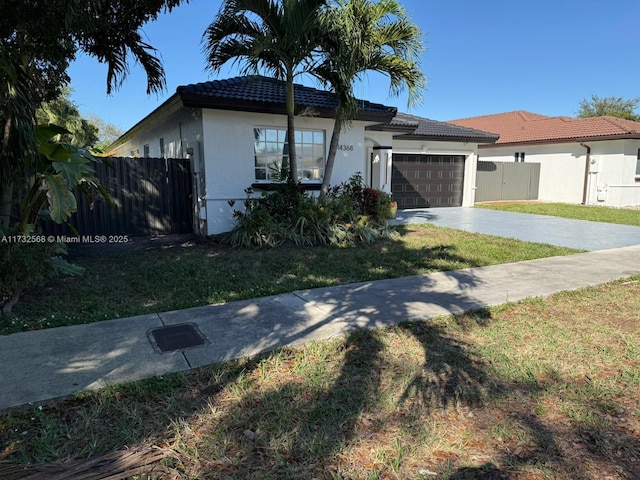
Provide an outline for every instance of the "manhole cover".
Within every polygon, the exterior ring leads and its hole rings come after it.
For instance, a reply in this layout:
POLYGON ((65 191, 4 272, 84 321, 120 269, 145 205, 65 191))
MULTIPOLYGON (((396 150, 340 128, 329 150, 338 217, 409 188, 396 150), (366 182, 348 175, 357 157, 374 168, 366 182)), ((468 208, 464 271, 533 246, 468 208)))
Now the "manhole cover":
POLYGON ((199 331, 196 325, 191 323, 184 323, 150 330, 148 335, 152 344, 162 353, 190 348, 205 345, 206 339, 203 334, 199 331))

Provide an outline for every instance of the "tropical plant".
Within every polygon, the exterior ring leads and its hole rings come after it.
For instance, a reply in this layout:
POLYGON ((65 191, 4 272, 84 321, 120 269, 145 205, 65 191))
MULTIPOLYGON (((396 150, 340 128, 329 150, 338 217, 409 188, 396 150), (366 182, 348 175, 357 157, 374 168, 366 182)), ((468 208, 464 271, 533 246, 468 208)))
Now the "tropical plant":
POLYGON ((0 234, 0 310, 2 314, 10 314, 14 305, 18 302, 21 294, 26 290, 40 286, 53 277, 60 274, 79 275, 83 272, 82 268, 64 261, 61 256, 67 253, 65 245, 61 243, 46 241, 45 237, 28 228, 23 235, 17 236, 13 235, 12 229, 8 229, 6 237, 0 234))
POLYGON ((389 216, 389 211, 391 203, 391 196, 385 192, 371 188, 366 185, 362 176, 361 172, 357 172, 348 179, 349 180, 331 188, 328 193, 329 198, 343 198, 348 200, 346 203, 352 211, 350 215, 352 219, 357 221, 361 217, 366 217, 377 223, 383 223, 389 216))
POLYGON ((189 0, 46 0, 2 0, 0 20, 0 225, 10 225, 9 212, 15 192, 14 183, 20 184, 33 173, 32 164, 24 161, 36 153, 35 124, 36 111, 42 103, 56 99, 69 80, 66 69, 80 51, 107 65, 107 93, 121 85, 128 72, 128 61, 132 58, 147 72, 147 93, 158 92, 164 88, 165 80, 162 66, 152 46, 144 41, 139 28, 156 17, 160 11, 169 10, 189 0))
POLYGON ((55 258, 60 246, 34 242, 38 221, 46 217, 61 223, 76 209, 74 187, 82 188, 92 183, 101 188, 93 179, 92 164, 97 161, 88 151, 66 144, 51 142, 51 135, 69 135, 69 131, 52 126, 36 127, 36 111, 45 102, 55 101, 69 81, 66 69, 80 51, 107 65, 106 89, 108 94, 123 82, 128 72, 128 62, 133 58, 147 73, 147 93, 162 91, 165 85, 164 71, 153 47, 144 41, 139 29, 148 21, 188 0, 29 0, 2 0, 0 20, 0 239, 4 239, 0 247, 0 300, 4 311, 9 310, 23 289, 41 283, 46 277, 44 272, 77 271, 55 258), (25 184, 28 188, 16 217, 11 217, 12 207, 23 192, 25 184), (5 239, 17 239, 22 242, 9 242, 5 239))
POLYGON ((382 0, 375 2, 368 0, 340 0, 322 15, 322 40, 321 49, 322 61, 313 70, 314 75, 337 95, 339 101, 320 194, 324 196, 328 193, 341 130, 355 118, 359 106, 353 91, 353 84, 369 71, 377 72, 389 77, 391 94, 395 96, 407 88, 409 106, 419 103, 426 79, 419 66, 419 57, 423 49, 420 30, 410 19, 406 12, 396 0, 382 0))
POLYGON ((65 246, 44 237, 39 230, 39 223, 43 220, 51 220, 57 223, 67 222, 77 205, 75 191, 80 190, 88 194, 90 188, 97 189, 107 201, 111 202, 109 194, 96 178, 93 166, 104 161, 98 157, 93 157, 88 150, 71 145, 53 141, 53 139, 71 135, 69 131, 54 125, 41 125, 36 127, 36 137, 37 153, 35 164, 36 174, 31 178, 21 203, 21 217, 14 226, 0 226, 0 301, 3 313, 9 313, 24 289, 42 285, 51 275, 59 273, 79 274, 81 269, 62 260, 59 255, 66 253, 65 246))
POLYGON ((226 62, 241 63, 243 74, 257 74, 264 73, 286 82, 287 139, 289 160, 289 181, 294 183, 298 181, 294 118, 295 113, 294 78, 304 72, 307 65, 318 45, 319 17, 326 0, 225 0, 219 12, 206 31, 204 37, 204 50, 207 58, 208 68, 216 74, 226 62))
POLYGON ((70 133, 58 137, 54 139, 59 142, 70 144, 79 147, 93 147, 98 140, 98 127, 89 120, 82 116, 77 105, 70 98, 72 90, 69 86, 65 86, 62 90, 61 95, 53 100, 44 103, 36 110, 36 121, 38 125, 56 125, 63 128, 70 133))
POLYGON ((388 194, 365 186, 361 174, 357 173, 347 181, 332 187, 327 195, 321 199, 304 193, 296 184, 286 183, 278 185, 274 192, 263 192, 259 197, 254 196, 254 190, 246 189, 247 197, 243 204, 243 208, 234 210, 236 225, 232 231, 222 237, 223 241, 235 247, 258 246, 273 246, 286 242, 308 245, 330 244, 335 245, 353 244, 359 242, 370 243, 383 236, 393 236, 393 232, 387 225, 388 212, 391 199, 388 194))
POLYGON ((77 204, 74 190, 79 189, 84 193, 89 193, 88 187, 95 189, 111 204, 111 199, 108 192, 95 176, 94 165, 104 163, 103 159, 93 156, 89 150, 72 145, 53 141, 57 137, 71 134, 66 129, 53 125, 41 125, 36 127, 36 140, 37 144, 36 171, 25 198, 22 202, 22 214, 17 226, 16 234, 21 234, 26 230, 28 225, 36 226, 42 219, 51 220, 57 223, 65 223, 76 210, 77 204))

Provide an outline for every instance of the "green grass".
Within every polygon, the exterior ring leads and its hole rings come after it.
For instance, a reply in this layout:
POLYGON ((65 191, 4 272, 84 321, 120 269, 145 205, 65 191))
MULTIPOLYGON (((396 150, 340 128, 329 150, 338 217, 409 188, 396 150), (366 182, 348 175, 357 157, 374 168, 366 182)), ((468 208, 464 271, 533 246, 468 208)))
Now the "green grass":
POLYGON ((494 204, 476 204, 475 207, 489 209, 534 214, 554 216, 566 218, 618 224, 636 226, 640 226, 640 210, 578 205, 559 203, 496 203, 494 204))
MULTIPOLYGON (((313 478, 324 479, 397 479, 444 478, 495 478, 542 479, 640 478, 640 322, 640 276, 596 287, 506 305, 463 316, 439 317, 430 321, 409 323, 386 329, 356 331, 342 337, 294 348, 285 348, 260 357, 218 364, 185 374, 173 374, 83 394, 54 404, 32 405, 0 416, 0 458, 15 464, 59 462, 92 457, 115 451, 152 445, 170 449, 174 454, 163 465, 174 470, 174 478, 269 479, 313 478)), ((154 474, 135 478, 169 478, 154 474)))
POLYGON ((482 235, 425 225, 401 228, 399 238, 344 248, 322 246, 316 247, 285 246, 261 249, 234 249, 210 241, 194 242, 146 251, 112 254, 98 250, 91 256, 81 256, 70 259, 87 270, 83 277, 61 277, 44 287, 24 294, 14 308, 13 317, 0 317, 0 335, 19 331, 85 323, 283 293, 304 289, 474 267, 568 254, 576 250, 482 235))

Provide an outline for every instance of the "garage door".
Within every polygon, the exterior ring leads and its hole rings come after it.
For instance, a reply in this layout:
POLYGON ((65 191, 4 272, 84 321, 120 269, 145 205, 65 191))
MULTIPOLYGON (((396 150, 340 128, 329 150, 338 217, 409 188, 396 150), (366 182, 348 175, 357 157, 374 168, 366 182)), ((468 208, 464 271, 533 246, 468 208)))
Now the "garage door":
POLYGON ((462 205, 465 156, 417 155, 394 154, 392 165, 392 197, 398 204, 398 208, 450 207, 462 205))

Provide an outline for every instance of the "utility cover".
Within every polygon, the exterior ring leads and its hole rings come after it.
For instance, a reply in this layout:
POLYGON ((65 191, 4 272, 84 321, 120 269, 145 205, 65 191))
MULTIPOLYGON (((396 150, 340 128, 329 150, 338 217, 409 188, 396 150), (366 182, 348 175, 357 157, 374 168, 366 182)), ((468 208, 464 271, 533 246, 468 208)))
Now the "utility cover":
POLYGON ((162 353, 186 349, 203 345, 207 342, 205 336, 200 332, 195 324, 191 323, 185 323, 149 330, 148 335, 149 339, 154 347, 162 353))

